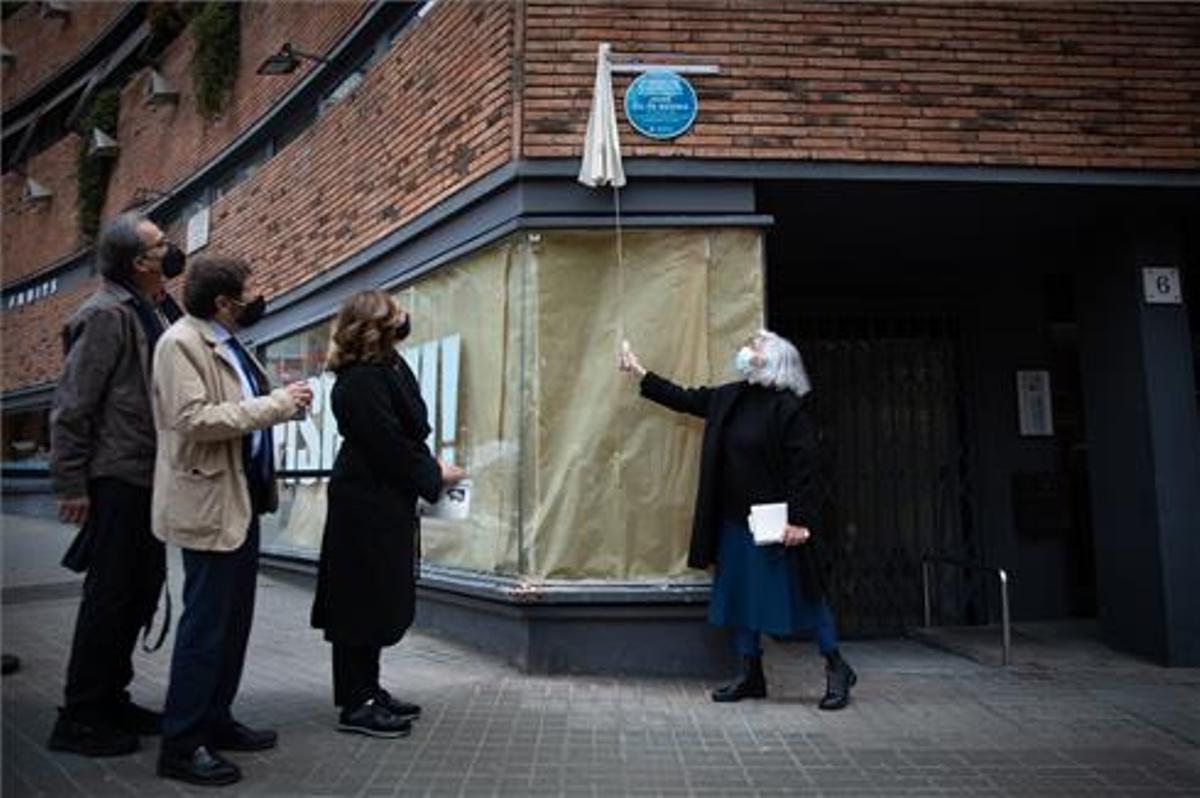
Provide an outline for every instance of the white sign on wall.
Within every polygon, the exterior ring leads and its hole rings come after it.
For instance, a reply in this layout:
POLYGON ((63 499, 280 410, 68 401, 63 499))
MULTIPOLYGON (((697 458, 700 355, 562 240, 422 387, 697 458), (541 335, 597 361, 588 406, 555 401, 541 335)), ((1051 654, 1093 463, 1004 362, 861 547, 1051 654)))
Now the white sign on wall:
POLYGON ((1019 424, 1019 432, 1021 436, 1050 436, 1054 435, 1052 405, 1049 370, 1022 370, 1016 372, 1016 383, 1018 402, 1019 424))
POLYGON ((207 245, 209 238, 210 209, 206 204, 189 216, 187 221, 186 240, 186 254, 192 254, 207 245))
POLYGON ((1143 281, 1144 301, 1148 304, 1183 304, 1179 269, 1167 267, 1151 267, 1142 269, 1143 281))

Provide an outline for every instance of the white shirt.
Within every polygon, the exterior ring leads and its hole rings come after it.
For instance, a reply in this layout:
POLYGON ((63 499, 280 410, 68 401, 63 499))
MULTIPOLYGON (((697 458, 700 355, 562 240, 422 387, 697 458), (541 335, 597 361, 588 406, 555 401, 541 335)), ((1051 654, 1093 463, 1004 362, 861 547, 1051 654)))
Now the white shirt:
MULTIPOLYGON (((254 379, 243 367, 241 359, 230 342, 234 336, 218 322, 214 320, 209 323, 219 344, 225 349, 234 365, 242 387, 244 398, 251 399, 257 396, 254 379)), ((265 435, 264 430, 256 430, 251 433, 251 457, 257 457, 264 443, 265 435)))

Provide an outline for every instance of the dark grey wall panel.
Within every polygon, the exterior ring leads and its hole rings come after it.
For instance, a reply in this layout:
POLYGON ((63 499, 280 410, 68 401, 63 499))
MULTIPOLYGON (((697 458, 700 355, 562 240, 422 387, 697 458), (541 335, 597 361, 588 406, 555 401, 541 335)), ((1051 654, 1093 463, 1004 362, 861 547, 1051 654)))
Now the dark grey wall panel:
POLYGON ((1200 592, 1194 586, 1200 559, 1200 447, 1190 336, 1184 308, 1143 304, 1140 267, 1178 263, 1178 250, 1173 244, 1174 231, 1150 224, 1141 228, 1119 225, 1096 253, 1100 267, 1080 281, 1082 331, 1097 562, 1099 621, 1109 644, 1171 664, 1200 664, 1200 592))

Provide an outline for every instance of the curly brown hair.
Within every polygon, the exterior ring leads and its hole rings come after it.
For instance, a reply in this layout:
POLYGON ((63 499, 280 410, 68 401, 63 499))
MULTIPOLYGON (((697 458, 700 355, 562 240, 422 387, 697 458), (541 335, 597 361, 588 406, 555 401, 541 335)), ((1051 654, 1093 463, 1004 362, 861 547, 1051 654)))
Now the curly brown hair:
POLYGON ((356 294, 345 301, 341 307, 334 323, 326 361, 326 369, 335 372, 355 363, 385 363, 393 361, 397 356, 394 347, 396 340, 396 329, 404 313, 397 301, 383 290, 370 290, 356 294))

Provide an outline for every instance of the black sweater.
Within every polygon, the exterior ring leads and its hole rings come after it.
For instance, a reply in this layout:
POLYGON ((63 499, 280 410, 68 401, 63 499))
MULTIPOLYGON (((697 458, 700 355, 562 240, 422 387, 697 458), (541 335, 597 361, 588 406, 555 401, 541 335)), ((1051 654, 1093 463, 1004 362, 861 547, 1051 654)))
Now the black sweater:
MULTIPOLYGON (((669 408, 706 419, 701 458, 701 471, 696 500, 688 563, 693 568, 705 568, 715 561, 723 500, 728 484, 722 476, 722 463, 731 460, 737 469, 736 484, 757 486, 754 495, 765 501, 787 501, 789 523, 808 527, 816 538, 820 532, 819 514, 822 497, 818 474, 815 430, 803 400, 791 392, 760 388, 744 382, 729 383, 715 387, 683 388, 649 371, 642 380, 640 387, 643 396, 669 408), (739 419, 738 426, 752 418, 757 419, 767 440, 762 456, 743 457, 736 450, 724 455, 725 431, 732 411, 741 396, 748 392, 755 397, 745 408, 748 419, 739 419)), ((807 544, 795 550, 808 550, 807 544)))

